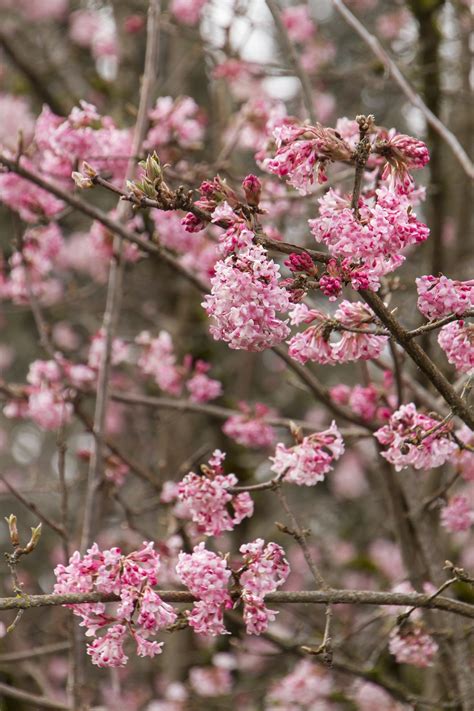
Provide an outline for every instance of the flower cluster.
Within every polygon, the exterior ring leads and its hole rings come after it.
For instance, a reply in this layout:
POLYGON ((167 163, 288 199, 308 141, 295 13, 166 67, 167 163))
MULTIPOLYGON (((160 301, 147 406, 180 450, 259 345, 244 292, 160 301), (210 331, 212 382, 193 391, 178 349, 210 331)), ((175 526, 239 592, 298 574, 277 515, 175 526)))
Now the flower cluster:
POLYGON ((202 118, 199 113, 199 107, 191 97, 187 96, 174 99, 170 96, 163 96, 158 99, 154 108, 148 113, 152 125, 147 135, 144 146, 147 150, 151 150, 174 145, 184 149, 188 149, 199 147, 203 137, 204 130, 202 118))
POLYGON ((446 528, 449 532, 457 532, 469 530, 474 521, 474 511, 466 497, 457 495, 453 497, 442 510, 440 517, 441 525, 446 528))
POLYGON ((328 670, 315 665, 306 658, 298 662, 291 671, 272 686, 266 698, 265 709, 269 711, 289 711, 289 709, 307 710, 312 709, 329 709, 330 697, 334 687, 333 679, 328 670))
POLYGON ((379 277, 401 266, 405 258, 400 252, 408 246, 421 243, 427 239, 429 232, 427 226, 420 222, 413 213, 408 196, 390 191, 386 186, 375 190, 376 199, 361 197, 359 203, 357 216, 351 208, 349 200, 340 196, 332 189, 320 199, 320 213, 318 218, 309 220, 309 224, 316 241, 325 243, 331 254, 343 260, 342 265, 347 270, 352 264, 359 265, 354 275, 350 274, 351 283, 355 289, 366 288, 377 290, 380 284, 379 277))
POLYGON ((234 495, 228 491, 238 483, 237 477, 233 474, 224 475, 222 463, 225 458, 225 454, 216 449, 207 466, 203 465, 201 469, 201 475, 191 472, 179 483, 178 494, 179 500, 185 504, 191 515, 193 521, 197 524, 198 530, 206 535, 219 535, 224 531, 230 531, 245 518, 253 515, 253 502, 247 491, 234 495), (229 506, 232 506, 233 516, 229 512, 229 506))
POLYGON ((474 324, 460 320, 446 325, 442 327, 438 335, 438 342, 440 346, 446 354, 448 360, 460 373, 468 373, 474 371, 474 324))
POLYGON ((350 159, 352 152, 349 146, 338 134, 334 129, 324 127, 318 124, 315 126, 286 122, 275 128, 273 134, 277 150, 274 157, 264 161, 264 168, 272 173, 281 177, 287 177, 289 184, 296 188, 303 195, 308 193, 314 183, 316 173, 318 182, 327 181, 325 171, 327 164, 331 161, 346 161, 350 159))
POLYGON ((270 622, 274 620, 276 613, 265 607, 264 600, 265 595, 273 592, 285 582, 289 574, 290 569, 282 548, 274 543, 268 543, 265 547, 265 542, 260 538, 251 543, 242 545, 239 549, 243 556, 243 571, 239 575, 239 581, 241 588, 241 596, 244 606, 243 617, 246 624, 247 633, 259 635, 266 630, 270 622))
POLYGON ((304 365, 308 360, 324 364, 333 365, 361 359, 366 360, 378 357, 387 343, 387 337, 371 333, 371 327, 375 321, 375 316, 369 307, 359 302, 342 301, 333 318, 318 309, 310 309, 304 304, 297 304, 291 311, 291 323, 296 324, 307 323, 312 324, 304 331, 296 334, 289 340, 289 355, 304 365), (340 337, 335 341, 331 339, 335 332, 340 337))
POLYGON ((382 180, 390 176, 394 185, 398 187, 400 191, 409 191, 413 185, 413 180, 408 171, 410 170, 423 168, 428 162, 430 157, 428 149, 425 143, 408 135, 398 133, 391 131, 387 140, 379 140, 376 149, 383 156, 387 162, 384 170, 382 174, 382 180))
POLYGON ((199 601, 194 603, 192 611, 187 613, 187 618, 190 626, 198 633, 213 636, 226 633, 223 618, 224 609, 232 607, 232 602, 228 589, 228 585, 231 573, 224 558, 206 549, 203 542, 194 548, 192 554, 181 552, 178 557, 176 571, 179 579, 199 601))
MULTIPOLYGON (((344 384, 340 384, 330 388, 330 394, 333 401, 339 404, 347 406, 356 414, 364 420, 368 422, 372 422, 377 419, 387 419, 391 413, 391 408, 384 403, 383 399, 386 395, 385 388, 378 388, 372 382, 365 387, 361 385, 356 385, 352 388, 344 384)), ((394 397, 388 395, 389 404, 394 404, 394 397)))
POLYGON ((233 415, 227 419, 222 428, 223 432, 229 437, 235 440, 237 443, 250 448, 262 448, 270 446, 275 441, 275 434, 273 428, 265 420, 271 413, 271 409, 262 403, 255 403, 253 410, 246 402, 239 402, 239 409, 242 414, 233 415))
POLYGON ((288 311, 290 301, 286 290, 279 285, 279 267, 272 260, 268 259, 266 251, 259 245, 255 245, 237 254, 232 254, 215 264, 215 274, 211 280, 212 290, 203 303, 206 312, 215 322, 210 328, 211 335, 217 340, 223 340, 228 343, 230 348, 260 351, 278 344, 289 334, 289 327, 277 317, 276 313, 288 311))
POLYGON ((170 7, 170 10, 175 19, 184 24, 192 26, 198 24, 202 11, 208 0, 172 0, 170 7))
POLYGON ((380 454, 394 466, 397 471, 412 465, 415 469, 427 469, 440 466, 458 449, 457 444, 451 439, 449 426, 441 424, 438 420, 419 412, 413 403, 407 403, 395 411, 386 425, 376 431, 374 435, 380 443, 389 448, 380 454))
POLYGON ((284 476, 284 480, 299 485, 311 486, 324 480, 326 474, 331 471, 333 462, 339 459, 344 452, 344 445, 342 437, 334 421, 327 430, 304 437, 298 444, 292 447, 287 447, 279 442, 276 447, 275 456, 270 458, 272 462, 271 470, 280 476, 284 476))
POLYGON ((15 417, 30 418, 44 430, 56 430, 62 425, 67 423, 71 420, 73 413, 73 405, 67 400, 68 394, 63 384, 64 378, 63 370, 56 361, 44 361, 38 360, 31 363, 27 378, 29 385, 27 389, 27 400, 12 400, 3 408, 4 415, 8 417, 15 417))
POLYGON ((138 655, 152 657, 162 652, 162 644, 149 639, 163 629, 173 624, 177 618, 177 614, 171 606, 163 602, 152 588, 157 584, 161 557, 154 551, 153 543, 143 543, 142 548, 124 557, 119 548, 101 551, 95 543, 82 558, 78 551, 73 554, 67 566, 60 564, 55 569, 56 581, 54 592, 58 594, 77 592, 98 592, 119 596, 120 603, 114 615, 107 614, 105 603, 71 605, 74 613, 82 618, 81 625, 86 628, 86 635, 94 638, 87 650, 94 664, 100 667, 115 667, 125 665, 128 659, 123 650, 123 646, 129 634, 135 640, 138 655), (103 630, 105 634, 99 637, 97 632, 103 630))
POLYGON ((468 310, 474 308, 474 280, 464 282, 450 279, 443 275, 438 276, 426 275, 416 279, 418 295, 418 308, 423 315, 430 320, 442 317, 451 314, 455 314, 461 316, 468 310))
POLYGON ((409 664, 417 667, 424 668, 432 666, 439 647, 432 637, 428 634, 420 623, 406 623, 399 627, 394 629, 390 635, 389 646, 390 653, 395 656, 398 663, 409 664))

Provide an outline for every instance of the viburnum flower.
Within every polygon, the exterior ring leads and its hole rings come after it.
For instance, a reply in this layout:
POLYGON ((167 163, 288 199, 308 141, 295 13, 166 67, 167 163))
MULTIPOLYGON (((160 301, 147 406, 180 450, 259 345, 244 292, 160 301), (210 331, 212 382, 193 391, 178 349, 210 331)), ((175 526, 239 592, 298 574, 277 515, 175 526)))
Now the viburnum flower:
MULTIPOLYGON (((93 335, 89 349, 88 364, 92 369, 98 370, 100 366, 101 361, 105 347, 105 341, 106 337, 103 329, 101 329, 93 335)), ((112 342, 111 355, 111 361, 112 365, 118 365, 127 361, 129 353, 129 347, 121 338, 114 338, 112 342)))
POLYGON ((309 220, 309 224, 316 241, 325 243, 332 256, 348 260, 347 268, 351 264, 364 268, 367 284, 358 285, 356 279, 350 279, 354 288, 366 288, 377 289, 379 285, 379 277, 399 267, 405 259, 400 252, 407 247, 425 241, 429 233, 427 226, 420 222, 413 213, 408 197, 391 191, 385 186, 374 191, 378 200, 362 197, 359 201, 359 217, 351 208, 349 198, 342 197, 331 188, 319 201, 320 206, 319 217, 309 220), (376 274, 370 275, 371 269, 376 274))
POLYGON ((330 390, 331 398, 339 404, 348 405, 352 411, 368 422, 372 422, 376 416, 377 411, 379 406, 380 394, 377 389, 372 383, 365 387, 358 384, 352 388, 344 385, 333 386, 330 390))
POLYGON ((303 195, 308 194, 314 182, 316 172, 318 183, 326 182, 325 168, 330 161, 345 161, 350 160, 352 152, 349 146, 337 133, 334 129, 324 127, 319 124, 315 126, 293 123, 284 123, 274 129, 273 134, 277 150, 274 157, 264 160, 263 165, 266 170, 281 177, 287 177, 289 184, 296 188, 303 195))
POLYGON ((275 441, 275 433, 272 427, 265 420, 271 413, 271 409, 261 403, 256 403, 252 409, 246 402, 239 402, 239 409, 242 414, 233 415, 226 420, 222 428, 223 432, 238 443, 246 447, 255 448, 268 447, 275 441))
POLYGON ((214 321, 210 328, 211 335, 217 340, 223 340, 228 343, 230 348, 258 351, 270 348, 283 340, 290 333, 287 324, 277 318, 277 312, 287 312, 290 303, 287 291, 279 285, 279 266, 269 259, 265 250, 259 244, 235 255, 230 255, 215 264, 215 274, 211 280, 212 290, 203 303, 204 309, 214 321))
POLYGON ((200 475, 191 472, 180 482, 178 490, 178 499, 185 504, 191 515, 193 521, 197 524, 198 530, 206 535, 219 535, 225 531, 230 531, 245 518, 253 515, 253 502, 247 491, 234 495, 227 490, 237 485, 239 479, 233 474, 224 475, 222 463, 226 455, 218 450, 215 450, 208 466, 202 466, 200 475), (228 512, 231 505, 232 515, 228 512))
POLYGON ((60 564, 55 568, 56 582, 53 592, 60 594, 75 592, 94 592, 111 593, 119 596, 120 603, 114 615, 107 614, 105 603, 70 605, 74 614, 81 617, 81 626, 86 627, 86 636, 95 638, 87 649, 94 664, 103 667, 123 666, 128 660, 123 651, 123 645, 128 634, 136 641, 138 656, 153 656, 161 652, 161 644, 149 640, 150 636, 171 625, 176 621, 177 614, 173 608, 162 600, 152 588, 157 584, 161 557, 154 551, 153 544, 144 542, 141 549, 124 556, 118 548, 101 551, 96 543, 82 556, 76 551, 71 557, 67 566, 60 564), (97 632, 107 627, 105 635, 98 637, 97 632))
POLYGON ((197 360, 194 366, 194 371, 192 375, 186 382, 185 386, 190 394, 190 401, 198 403, 204 403, 215 399, 222 395, 223 390, 221 382, 215 379, 210 378, 207 374, 211 367, 210 364, 202 360, 197 360))
POLYGON ((344 445, 342 437, 334 421, 327 430, 304 437, 299 443, 292 447, 287 447, 279 442, 276 447, 275 456, 270 458, 273 463, 270 469, 278 475, 283 475, 285 481, 300 485, 311 486, 324 480, 325 476, 333 467, 333 462, 338 460, 344 452, 344 445))
POLYGON ((232 686, 232 676, 230 670, 225 668, 213 665, 206 667, 194 667, 189 670, 189 679, 190 685, 195 693, 199 696, 204 697, 218 697, 230 693, 232 686))
POLYGON ((397 663, 410 664, 422 668, 432 666, 438 650, 438 645, 431 636, 424 629, 420 623, 406 623, 395 629, 390 633, 389 648, 390 653, 395 656, 397 663))
POLYGON ((171 337, 169 332, 162 330, 156 338, 154 339, 148 331, 143 331, 135 338, 135 342, 141 347, 141 353, 137 364, 144 374, 152 376, 160 388, 164 391, 174 395, 179 395, 182 387, 182 373, 176 363, 176 358, 171 337))
POLYGON ((304 364, 309 360, 332 365, 361 359, 366 360, 378 357, 384 348, 388 340, 386 336, 374 335, 369 332, 374 328, 375 316, 369 307, 359 302, 342 301, 333 318, 318 309, 310 309, 304 304, 298 304, 291 310, 291 320, 293 324, 307 323, 312 324, 304 331, 296 334, 289 341, 289 355, 296 360, 304 364), (338 340, 333 339, 336 332, 338 340), (354 333, 349 329, 358 329, 354 333))
MULTIPOLYGON (((470 449, 464 448, 460 444, 460 450, 456 453, 454 462, 463 479, 467 481, 474 481, 474 449, 471 451, 470 449)), ((467 425, 463 425, 456 433, 457 439, 463 444, 474 448, 474 433, 467 425)))
MULTIPOLYGON (((265 699, 265 711, 287 711, 294 710, 303 711, 317 710, 326 711, 333 706, 330 697, 334 687, 333 679, 327 668, 321 668, 307 659, 302 659, 296 663, 291 672, 272 685, 265 699)), ((382 707, 376 710, 382 711, 382 707)))
POLYGON ((232 602, 228 589, 228 584, 231 573, 224 558, 205 549, 205 544, 202 542, 194 548, 191 554, 180 552, 176 569, 177 575, 180 580, 199 601, 194 603, 192 611, 187 613, 188 622, 198 634, 213 635, 226 634, 226 630, 223 621, 223 609, 232 607, 232 602))
POLYGON ((371 682, 357 683, 352 696, 356 703, 358 711, 409 711, 409 707, 397 701, 388 693, 382 688, 371 682))
POLYGON ((474 370, 474 324, 465 322, 461 320, 459 321, 450 323, 442 327, 438 335, 438 342, 441 348, 445 351, 448 361, 461 373, 468 373, 474 370))
POLYGON ((284 25, 291 40, 295 42, 303 43, 313 38, 317 29, 315 22, 311 19, 309 8, 305 5, 299 5, 290 7, 284 9, 281 14, 281 18, 284 25))
POLYGON ((192 26, 198 24, 202 11, 208 0, 172 0, 170 7, 170 10, 175 19, 184 24, 192 26))
POLYGON ((474 521, 474 511, 466 497, 458 495, 449 500, 448 504, 443 507, 440 516, 441 525, 446 528, 449 532, 456 532, 469 530, 474 521))
POLYGON ((251 543, 242 545, 239 549, 243 556, 244 571, 239 575, 239 583, 241 587, 241 596, 244 606, 243 617, 246 624, 247 633, 259 635, 267 629, 269 623, 275 619, 276 612, 265 607, 264 602, 265 595, 273 592, 285 582, 289 574, 290 569, 282 548, 275 543, 270 542, 266 546, 263 539, 258 538, 251 543))
POLYGON ((438 276, 426 275, 416 279, 418 295, 418 308, 423 315, 430 320, 439 318, 451 314, 455 314, 461 316, 468 310, 474 308, 474 280, 465 281, 465 282, 450 279, 443 275, 438 276))
POLYGON ((191 97, 185 96, 175 99, 170 96, 163 96, 158 98, 154 108, 148 113, 152 124, 144 144, 145 149, 150 150, 166 147, 174 144, 184 149, 188 149, 199 147, 204 133, 203 121, 199 114, 199 107, 191 97))
POLYGON ((440 466, 458 450, 457 444, 451 439, 449 425, 440 425, 439 421, 429 416, 419 412, 413 403, 409 403, 402 406, 392 414, 388 424, 377 430, 374 435, 381 444, 389 448, 380 454, 394 466, 397 471, 412 465, 416 469, 427 469, 440 466))
POLYGON ((407 190, 412 186, 413 180, 408 171, 414 169, 422 169, 428 162, 430 157, 428 149, 425 143, 419 140, 404 134, 398 134, 391 131, 387 140, 379 140, 376 145, 376 151, 386 159, 387 163, 382 175, 382 180, 391 175, 396 184, 407 190))

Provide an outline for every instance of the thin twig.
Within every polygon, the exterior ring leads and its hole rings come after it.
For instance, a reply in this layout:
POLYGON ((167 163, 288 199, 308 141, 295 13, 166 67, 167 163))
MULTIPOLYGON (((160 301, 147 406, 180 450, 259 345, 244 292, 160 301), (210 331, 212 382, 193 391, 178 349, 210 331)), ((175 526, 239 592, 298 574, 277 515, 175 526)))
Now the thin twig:
POLYGON ((369 32, 366 28, 349 9, 342 0, 332 0, 334 7, 368 46, 390 74, 412 104, 419 109, 427 121, 449 146, 469 178, 474 178, 474 165, 457 138, 426 105, 419 94, 413 89, 397 65, 386 52, 376 37, 369 32))
POLYGON ((292 66, 294 73, 299 80, 301 85, 305 107, 312 124, 316 124, 316 117, 314 109, 314 105, 313 94, 310 80, 308 75, 301 64, 298 54, 288 35, 286 28, 282 21, 280 8, 276 0, 266 0, 267 7, 272 15, 281 42, 284 50, 292 66))

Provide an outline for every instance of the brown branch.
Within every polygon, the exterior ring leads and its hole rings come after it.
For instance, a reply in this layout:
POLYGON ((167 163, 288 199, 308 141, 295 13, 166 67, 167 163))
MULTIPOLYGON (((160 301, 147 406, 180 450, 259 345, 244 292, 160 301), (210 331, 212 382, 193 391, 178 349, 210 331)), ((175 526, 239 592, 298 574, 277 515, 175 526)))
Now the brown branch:
POLYGON ((418 336, 439 328, 454 321, 462 320, 466 318, 470 318, 474 317, 474 310, 467 310, 463 315, 452 314, 436 321, 432 321, 417 328, 407 332, 407 337, 411 339, 418 336))
POLYGON ((6 696, 30 704, 30 708, 34 708, 55 709, 59 711, 73 711, 72 708, 54 700, 43 696, 39 696, 22 690, 0 681, 0 696, 6 696))
MULTIPOLYGON (((81 550, 85 550, 91 543, 96 531, 99 511, 98 491, 103 475, 103 438, 108 400, 108 395, 113 339, 115 334, 119 316, 125 263, 123 259, 123 241, 117 234, 114 239, 114 256, 111 261, 108 281, 106 307, 104 314, 102 328, 105 338, 104 347, 98 371, 97 393, 93 427, 95 442, 90 462, 84 508, 84 516, 81 540, 81 550)), ((134 131, 131 154, 135 156, 140 152, 148 124, 148 113, 152 99, 152 92, 156 76, 159 34, 160 0, 150 0, 148 11, 145 63, 136 125, 134 131)), ((121 203, 119 209, 119 223, 130 217, 126 204, 121 203)), ((128 162, 126 180, 132 179, 135 172, 135 161, 133 157, 128 162)))
POLYGON ((378 293, 362 289, 359 293, 397 341, 408 354, 419 368, 427 377, 449 405, 453 413, 461 418, 470 428, 474 430, 474 415, 471 409, 456 392, 454 388, 421 347, 409 336, 409 332, 404 329, 385 305, 378 293))
POLYGON ((281 17, 281 11, 278 3, 274 0, 266 0, 266 4, 272 16, 283 48, 291 64, 293 70, 301 85, 304 103, 312 124, 316 124, 316 117, 314 109, 313 91, 311 85, 308 75, 301 64, 298 54, 289 36, 281 17))
POLYGON ((4 476, 0 474, 0 479, 17 500, 37 517, 47 526, 56 533, 63 539, 65 539, 65 532, 61 526, 46 516, 35 504, 24 497, 4 476))
MULTIPOLYGON (((439 596, 432 600, 430 595, 418 593, 385 592, 360 590, 331 589, 327 590, 289 591, 279 591, 269 594, 265 598, 266 602, 276 604, 346 604, 384 606, 416 606, 422 608, 443 610, 467 618, 474 619, 474 605, 454 599, 439 596)), ((37 608, 66 605, 102 602, 115 602, 120 598, 116 595, 96 592, 82 593, 27 595, 23 597, 12 597, 0 598, 0 611, 37 608)), ((189 591, 164 591, 156 590, 163 602, 174 603, 191 603, 197 600, 189 591)), ((238 592, 233 595, 238 600, 238 592)))

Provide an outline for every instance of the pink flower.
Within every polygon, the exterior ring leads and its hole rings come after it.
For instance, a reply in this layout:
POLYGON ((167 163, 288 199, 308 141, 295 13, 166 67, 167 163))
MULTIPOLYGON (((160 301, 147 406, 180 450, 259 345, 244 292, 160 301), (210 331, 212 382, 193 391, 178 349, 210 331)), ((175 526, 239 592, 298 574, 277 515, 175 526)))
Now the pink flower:
MULTIPOLYGON (((229 493, 228 489, 235 486, 239 482, 234 474, 224 475, 221 463, 215 464, 212 458, 208 466, 203 466, 201 476, 191 472, 179 483, 178 494, 179 500, 185 504, 191 515, 193 521, 197 524, 198 530, 206 535, 219 535, 224 531, 230 531, 245 518, 253 515, 253 503, 248 493, 244 492, 236 495, 229 493), (232 506, 233 516, 229 512, 229 506, 232 506)), ((214 453, 214 460, 218 453, 217 449, 214 453)))
POLYGON ((54 592, 60 594, 71 592, 89 592, 96 591, 118 595, 121 599, 115 615, 107 615, 104 603, 70 605, 75 615, 81 617, 81 626, 86 627, 86 636, 95 638, 88 648, 93 663, 102 667, 124 666, 128 658, 123 654, 123 644, 128 633, 135 639, 138 656, 154 656, 161 652, 162 644, 148 638, 176 621, 177 613, 151 589, 157 584, 160 559, 153 547, 153 543, 144 543, 141 549, 126 556, 117 548, 101 551, 95 543, 82 558, 78 551, 72 555, 67 566, 60 564, 55 569, 56 581, 54 592), (97 637, 97 632, 108 626, 105 636, 97 637))
POLYGON ((196 25, 199 21, 202 10, 206 4, 207 0, 172 0, 170 8, 171 12, 176 19, 180 22, 187 25, 196 25))
POLYGON ((186 387, 190 394, 190 401, 198 403, 205 403, 215 399, 221 396, 223 391, 220 381, 210 378, 204 372, 196 372, 186 383, 186 387))
POLYGON ((223 432, 238 443, 246 447, 255 448, 268 447, 275 441, 275 433, 272 427, 263 419, 270 414, 270 410, 263 403, 255 403, 254 412, 246 403, 242 402, 238 404, 242 414, 233 415, 227 419, 222 428, 223 432))
POLYGON ((383 187, 376 190, 377 200, 374 204, 373 199, 361 198, 359 204, 360 220, 356 217, 347 199, 340 197, 332 188, 320 200, 320 216, 308 222, 316 241, 324 243, 334 257, 346 259, 351 263, 360 263, 363 267, 368 284, 358 284, 356 278, 349 275, 354 288, 371 288, 376 290, 379 285, 378 277, 395 269, 405 260, 400 252, 408 246, 420 243, 427 239, 429 232, 427 227, 416 219, 407 196, 398 194, 383 187))
POLYGON ((389 448, 380 454, 394 466, 397 471, 412 465, 416 469, 427 469, 440 466, 458 450, 458 446, 450 437, 448 426, 444 425, 440 427, 440 422, 418 411, 412 402, 402 406, 392 414, 388 424, 376 431, 374 435, 381 444, 389 448))
POLYGON ((474 324, 466 323, 463 321, 456 321, 448 324, 442 327, 438 335, 438 342, 440 346, 445 352, 449 362, 456 367, 459 372, 466 373, 473 371, 474 367, 474 324))
POLYGON ((239 577, 239 582, 241 586, 241 595, 244 606, 243 617, 246 624, 247 633, 259 635, 266 630, 270 622, 274 620, 276 613, 264 606, 264 598, 266 594, 273 592, 285 582, 289 574, 290 570, 288 563, 284 556, 284 550, 278 545, 271 542, 266 545, 263 539, 258 538, 251 543, 242 545, 239 549, 243 556, 244 570, 239 577))
POLYGON ((359 302, 342 301, 333 318, 318 309, 309 309, 305 304, 299 304, 292 308, 291 319, 293 324, 306 323, 315 324, 310 326, 304 331, 296 334, 289 340, 289 355, 296 360, 304 364, 309 360, 332 365, 361 359, 366 360, 378 357, 387 343, 387 336, 371 335, 371 331, 376 318, 370 308, 359 302), (339 340, 330 340, 334 333, 340 334, 339 340), (354 333, 349 329, 358 329, 354 333))
MULTIPOLYGON (((334 705, 329 699, 334 685, 332 677, 327 669, 318 667, 307 659, 302 659, 296 663, 291 672, 273 684, 266 698, 265 709, 269 711, 288 711, 299 708, 325 711, 334 705)), ((381 707, 376 711, 382 711, 381 707)))
POLYGON ((226 560, 214 553, 205 549, 205 544, 201 543, 193 549, 193 554, 181 552, 178 557, 176 572, 180 580, 198 600, 193 606, 193 610, 188 615, 189 624, 197 633, 211 635, 225 634, 226 630, 223 621, 223 609, 233 605, 227 588, 231 572, 227 567, 226 560))
POLYGON ((458 532, 468 530, 474 522, 474 512, 468 500, 465 496, 456 496, 449 500, 448 504, 442 509, 440 517, 442 526, 446 528, 450 532, 458 532))
POLYGON ((398 702, 382 688, 370 682, 362 682, 364 683, 358 684, 353 696, 357 704, 358 711, 408 711, 408 707, 398 702))
POLYGON ((315 171, 319 184, 326 181, 325 169, 328 162, 340 160, 349 160, 351 156, 351 150, 347 143, 337 135, 334 129, 324 127, 319 124, 315 126, 292 124, 284 124, 275 128, 273 133, 277 149, 274 158, 264 160, 264 168, 272 173, 281 177, 287 177, 289 184, 296 188, 303 195, 308 193, 314 183, 315 171))
POLYGON ((277 318, 276 313, 286 311, 289 306, 288 292, 279 285, 279 267, 267 257, 266 251, 257 244, 236 255, 231 255, 215 264, 215 276, 211 279, 212 289, 202 304, 210 317, 214 319, 214 323, 209 329, 215 340, 223 340, 228 343, 230 348, 259 351, 270 348, 283 340, 289 333, 288 325, 277 318))
POLYGON ((427 275, 416 279, 418 295, 418 307, 421 313, 427 318, 431 320, 443 317, 452 313, 461 316, 468 310, 474 308, 474 280, 464 282, 450 279, 443 275, 436 277, 431 275, 427 275))
POLYGON ((154 108, 148 113, 152 125, 147 135, 144 146, 148 150, 175 144, 184 149, 197 148, 201 142, 204 134, 203 122, 199 114, 199 107, 191 97, 187 96, 174 99, 169 95, 158 98, 154 108))
POLYGON ((190 669, 189 676, 190 685, 197 695, 203 697, 218 697, 230 693, 232 686, 232 677, 229 670, 215 666, 207 667, 194 667, 190 669))
POLYGON ((410 664, 422 668, 432 666, 438 650, 438 645, 430 635, 420 625, 409 623, 393 630, 390 635, 389 646, 390 653, 395 656, 397 663, 410 664))
POLYGON ((305 5, 298 5, 286 8, 282 11, 281 16, 284 25, 291 40, 295 42, 303 43, 313 38, 316 32, 317 28, 310 15, 309 8, 305 5))
POLYGON ((409 191, 412 185, 413 181, 408 172, 409 169, 421 169, 429 162, 429 152, 426 144, 419 140, 404 134, 395 134, 386 141, 382 141, 378 149, 387 161, 387 164, 381 178, 386 178, 391 174, 397 183, 401 185, 403 190, 409 191))
POLYGON ((63 425, 71 421, 73 413, 73 407, 71 403, 65 401, 61 393, 47 387, 34 390, 29 394, 27 415, 37 423, 42 428, 46 430, 56 430, 63 425))
POLYGON ((143 331, 135 338, 135 342, 141 347, 141 354, 138 361, 138 366, 144 374, 152 376, 161 389, 173 395, 179 395, 182 387, 182 373, 176 363, 176 358, 172 341, 170 334, 166 331, 161 331, 157 338, 152 338, 148 331, 143 331))
POLYGON ((89 645, 87 645, 87 653, 91 656, 93 664, 100 667, 118 667, 125 666, 129 658, 124 654, 123 647, 127 632, 126 627, 120 623, 109 628, 107 632, 103 637, 97 638, 89 645))
POLYGON ((25 98, 6 93, 0 93, 0 113, 2 120, 0 127, 0 145, 5 149, 16 150, 21 131, 23 145, 29 144, 33 134, 34 124, 34 120, 29 104, 25 98))
POLYGON ((342 437, 334 420, 329 429, 319 433, 315 433, 303 438, 300 443, 292 447, 287 447, 281 443, 277 444, 275 456, 270 458, 273 463, 270 469, 278 475, 284 475, 285 481, 300 485, 311 486, 324 480, 326 474, 333 469, 332 463, 338 459, 344 452, 344 445, 342 437))

